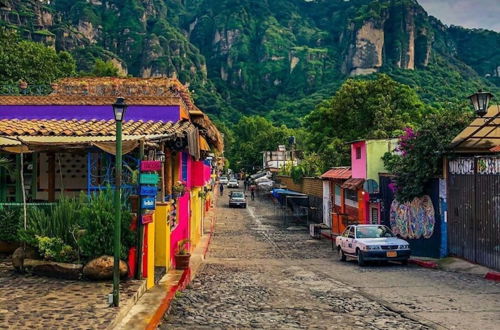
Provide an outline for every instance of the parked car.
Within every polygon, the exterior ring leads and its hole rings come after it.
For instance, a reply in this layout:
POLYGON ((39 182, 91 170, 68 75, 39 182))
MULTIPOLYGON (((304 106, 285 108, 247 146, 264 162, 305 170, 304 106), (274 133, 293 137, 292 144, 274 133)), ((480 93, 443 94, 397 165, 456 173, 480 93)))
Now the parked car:
POLYGON ((235 179, 230 179, 227 185, 228 188, 239 188, 239 184, 237 180, 235 179))
POLYGON ((222 184, 227 184, 229 180, 228 179, 226 176, 221 176, 219 179, 219 183, 222 184))
POLYGON ((340 261, 345 261, 347 257, 357 259, 360 266, 362 266, 368 261, 399 261, 406 265, 411 254, 409 243, 402 239, 397 238, 388 227, 381 225, 351 225, 346 228, 342 235, 338 236, 335 241, 340 261))
POLYGON ((246 208, 247 205, 245 193, 241 191, 231 191, 229 195, 229 207, 241 207, 246 208))

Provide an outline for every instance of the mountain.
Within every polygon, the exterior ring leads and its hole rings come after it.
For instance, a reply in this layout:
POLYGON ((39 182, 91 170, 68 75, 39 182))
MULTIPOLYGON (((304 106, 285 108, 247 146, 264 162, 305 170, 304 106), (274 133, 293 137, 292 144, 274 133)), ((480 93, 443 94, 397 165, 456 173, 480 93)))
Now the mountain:
POLYGON ((379 72, 387 73, 397 80, 415 87, 424 100, 439 106, 464 97, 474 89, 482 87, 495 91, 500 84, 500 34, 492 31, 447 27, 431 16, 414 0, 137 0, 0 0, 0 24, 21 32, 23 37, 44 43, 57 49, 70 51, 76 59, 80 70, 88 71, 96 59, 112 60, 122 71, 135 76, 176 76, 196 89, 197 104, 224 120, 234 120, 241 114, 264 114, 278 122, 298 125, 298 120, 323 99, 331 95, 348 76, 364 77, 379 72))

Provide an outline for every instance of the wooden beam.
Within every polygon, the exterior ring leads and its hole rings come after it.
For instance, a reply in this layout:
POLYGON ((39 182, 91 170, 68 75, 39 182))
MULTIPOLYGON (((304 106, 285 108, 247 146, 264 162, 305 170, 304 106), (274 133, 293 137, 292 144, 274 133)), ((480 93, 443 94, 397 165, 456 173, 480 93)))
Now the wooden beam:
POLYGON ((51 202, 55 202, 56 198, 55 199, 56 179, 56 172, 55 159, 55 155, 52 151, 51 153, 48 153, 48 201, 51 202))
POLYGON ((167 149, 165 149, 165 164, 164 162, 165 168, 166 177, 165 180, 165 191, 167 195, 172 195, 173 179, 173 170, 172 172, 173 166, 173 160, 174 162, 173 156, 171 151, 167 149))
POLYGON ((21 160, 21 156, 20 154, 16 154, 15 159, 16 157, 16 163, 15 184, 15 202, 17 203, 21 203, 22 201, 22 189, 23 189, 21 181, 21 165, 22 167, 21 160))
POLYGON ((38 154, 39 153, 35 152, 32 155, 32 172, 31 191, 31 198, 32 200, 36 200, 37 195, 38 183, 38 154))

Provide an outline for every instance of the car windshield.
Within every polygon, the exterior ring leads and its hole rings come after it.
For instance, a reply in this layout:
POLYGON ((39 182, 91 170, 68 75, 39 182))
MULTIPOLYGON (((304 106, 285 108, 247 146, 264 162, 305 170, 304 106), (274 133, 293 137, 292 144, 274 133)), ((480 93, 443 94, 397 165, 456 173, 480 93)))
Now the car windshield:
POLYGON ((232 194, 232 198, 239 199, 240 199, 244 198, 244 194, 241 192, 233 192, 232 194))
POLYGON ((227 180, 227 177, 220 177, 220 180, 227 180))
POLYGON ((384 226, 361 226, 356 228, 356 237, 359 238, 377 238, 394 237, 394 235, 388 227, 384 226))

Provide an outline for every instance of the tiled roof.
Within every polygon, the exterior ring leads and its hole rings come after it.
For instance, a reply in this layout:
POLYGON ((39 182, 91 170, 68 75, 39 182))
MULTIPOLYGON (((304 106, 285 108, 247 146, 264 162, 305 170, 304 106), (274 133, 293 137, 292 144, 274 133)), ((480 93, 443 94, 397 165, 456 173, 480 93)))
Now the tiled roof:
MULTIPOLYGON (((0 136, 115 136, 115 121, 93 120, 88 121, 84 120, 0 120, 0 136)), ((123 135, 150 135, 173 134, 182 134, 192 125, 189 121, 184 121, 175 123, 171 122, 153 121, 125 121, 123 124, 123 135)))
POLYGON ((489 108, 487 114, 483 117, 477 118, 457 136, 453 140, 450 146, 453 152, 473 153, 478 152, 487 152, 500 145, 500 107, 495 105, 489 108))
POLYGON ((329 170, 320 177, 323 179, 338 179, 345 180, 351 178, 352 174, 352 172, 350 167, 338 167, 329 170))
POLYGON ((352 179, 348 179, 342 186, 342 188, 352 190, 357 190, 364 186, 363 185, 365 181, 364 179, 356 178, 350 178, 352 179))
MULTIPOLYGON (((97 96, 75 95, 68 96, 66 95, 30 96, 32 95, 21 96, 0 96, 0 105, 112 105, 116 100, 116 96, 97 96)), ((127 105, 181 105, 181 98, 172 96, 131 96, 126 98, 127 105)))
POLYGON ((491 149, 489 150, 492 152, 500 152, 500 145, 497 145, 499 146, 494 147, 491 149))

